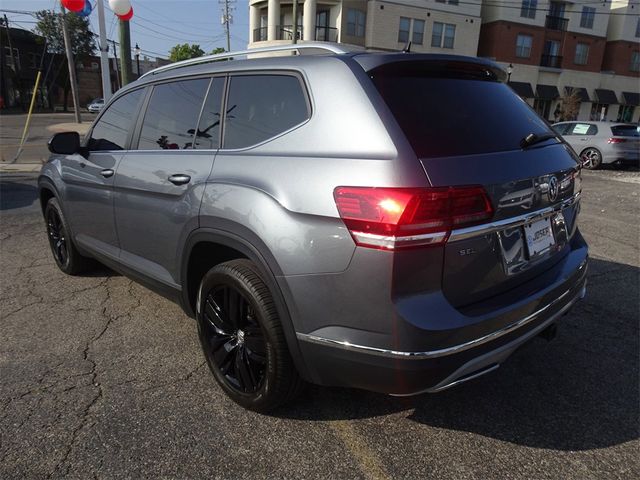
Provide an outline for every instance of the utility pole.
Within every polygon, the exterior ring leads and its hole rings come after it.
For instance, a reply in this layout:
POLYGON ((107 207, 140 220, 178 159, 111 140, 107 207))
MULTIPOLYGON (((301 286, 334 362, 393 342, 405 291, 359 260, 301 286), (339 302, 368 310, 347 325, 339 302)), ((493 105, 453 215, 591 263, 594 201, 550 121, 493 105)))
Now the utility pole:
POLYGON ((67 59, 72 95, 74 106, 76 123, 81 123, 80 104, 79 100, 76 73, 74 59, 71 47, 71 43, 66 20, 66 9, 61 5, 61 12, 62 10, 61 18, 65 48, 67 59))
POLYGON ((101 62, 101 69, 102 83, 103 97, 105 104, 108 102, 112 95, 112 90, 110 72, 110 66, 108 54, 108 44, 106 36, 105 16, 103 0, 96 0, 98 13, 99 35, 99 43, 101 62))
POLYGON ((230 42, 230 25, 233 21, 232 12, 235 7, 232 5, 236 0, 218 0, 223 12, 221 16, 221 22, 224 26, 226 35, 227 47, 228 53, 231 49, 230 42))
POLYGON ((117 54, 116 43, 113 39, 112 42, 114 54, 116 73, 116 78, 117 82, 116 86, 118 91, 121 87, 121 78, 119 66, 119 62, 117 54))
POLYGON ((20 94, 20 103, 22 108, 24 109, 22 97, 22 88, 21 84, 20 67, 16 61, 14 50, 12 46, 11 35, 9 24, 9 21, 6 14, 4 14, 4 23, 6 30, 8 47, 10 51, 10 56, 12 63, 14 75, 15 82, 15 86, 20 94))
POLYGON ((129 21, 119 20, 120 24, 119 33, 120 52, 121 62, 122 82, 122 86, 129 84, 132 80, 132 70, 131 51, 130 30, 129 21))
POLYGON ((292 12, 293 18, 293 38, 292 42, 293 44, 297 44, 298 22, 298 17, 297 12, 298 2, 297 0, 293 0, 292 12))

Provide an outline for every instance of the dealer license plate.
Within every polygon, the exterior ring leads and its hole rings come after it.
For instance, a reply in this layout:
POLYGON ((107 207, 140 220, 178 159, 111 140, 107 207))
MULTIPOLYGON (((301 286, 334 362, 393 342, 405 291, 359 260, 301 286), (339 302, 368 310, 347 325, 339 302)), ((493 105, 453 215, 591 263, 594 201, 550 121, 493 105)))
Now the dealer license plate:
POLYGON ((550 218, 549 217, 524 225, 525 238, 526 239, 529 257, 534 257, 543 253, 550 249, 555 243, 550 218))

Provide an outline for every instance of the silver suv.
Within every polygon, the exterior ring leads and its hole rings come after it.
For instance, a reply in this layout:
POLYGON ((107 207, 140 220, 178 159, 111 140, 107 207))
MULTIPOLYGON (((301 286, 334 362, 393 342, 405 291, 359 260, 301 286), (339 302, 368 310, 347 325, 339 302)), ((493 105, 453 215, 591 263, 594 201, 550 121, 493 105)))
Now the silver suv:
POLYGON ((304 381, 325 385, 356 387, 397 395, 439 391, 494 370, 522 344, 540 334, 551 337, 557 321, 585 292, 588 249, 576 225, 581 188, 580 163, 575 154, 504 82, 505 73, 491 61, 456 56, 349 52, 332 45, 307 44, 246 52, 196 59, 160 68, 120 91, 105 107, 82 142, 76 133, 57 134, 50 142, 51 157, 39 177, 40 197, 54 259, 64 272, 75 275, 87 267, 90 256, 177 301, 198 323, 200 341, 214 378, 231 398, 247 408, 265 412, 291 399, 304 381), (278 56, 269 52, 291 49, 299 55, 278 56))

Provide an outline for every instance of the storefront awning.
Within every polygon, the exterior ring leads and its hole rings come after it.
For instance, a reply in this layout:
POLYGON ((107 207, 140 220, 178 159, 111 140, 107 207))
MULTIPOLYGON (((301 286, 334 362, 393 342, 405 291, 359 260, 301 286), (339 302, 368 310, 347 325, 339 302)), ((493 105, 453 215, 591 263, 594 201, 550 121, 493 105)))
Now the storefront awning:
POLYGON ((534 98, 534 93, 530 83, 524 82, 509 82, 508 84, 514 91, 518 95, 523 98, 534 98))
POLYGON ((623 90, 622 94, 622 98, 625 105, 634 106, 640 106, 640 93, 632 92, 624 92, 623 90))
POLYGON ((604 104, 619 104, 618 100, 615 94, 612 90, 604 89, 595 89, 595 96, 597 103, 604 104))
POLYGON ((550 85, 538 84, 536 88, 536 98, 547 100, 553 100, 559 97, 559 92, 557 87, 550 85))
POLYGON ((587 91, 586 88, 580 87, 565 86, 565 91, 566 95, 571 95, 572 93, 576 93, 579 97, 581 102, 591 102, 587 91))

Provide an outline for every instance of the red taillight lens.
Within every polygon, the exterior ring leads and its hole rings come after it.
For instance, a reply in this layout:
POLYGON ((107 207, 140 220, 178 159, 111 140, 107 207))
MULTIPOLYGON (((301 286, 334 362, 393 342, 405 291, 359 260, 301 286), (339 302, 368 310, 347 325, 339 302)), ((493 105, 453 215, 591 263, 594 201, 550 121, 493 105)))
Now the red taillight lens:
POLYGON ((358 245, 376 248, 391 249, 414 246, 444 243, 452 229, 464 227, 488 220, 494 213, 486 191, 481 187, 458 187, 422 189, 414 188, 337 187, 334 191, 334 197, 340 215, 358 245))
POLYGON ((607 142, 610 144, 616 144, 623 143, 627 141, 628 140, 624 138, 620 138, 610 137, 607 142))

